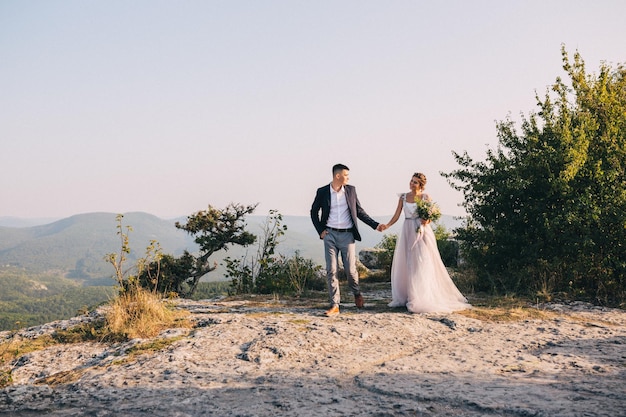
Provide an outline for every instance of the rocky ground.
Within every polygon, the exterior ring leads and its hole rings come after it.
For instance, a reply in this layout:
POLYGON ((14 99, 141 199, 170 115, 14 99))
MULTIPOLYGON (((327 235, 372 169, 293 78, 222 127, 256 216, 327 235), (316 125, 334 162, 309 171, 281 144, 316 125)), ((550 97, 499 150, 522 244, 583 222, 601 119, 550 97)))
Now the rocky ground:
MULTIPOLYGON (((539 305, 540 318, 498 322, 481 320, 460 313, 412 315, 404 310, 384 307, 387 291, 365 293, 366 309, 359 311, 347 302, 338 317, 327 318, 322 315, 324 304, 314 306, 272 299, 265 302, 214 300, 177 302, 180 307, 192 312, 194 329, 170 329, 159 336, 156 351, 154 341, 138 340, 114 344, 88 343, 58 345, 22 356, 12 368, 13 384, 0 391, 0 416, 349 416, 626 416, 626 311, 595 307, 583 303, 539 305)), ((94 318, 96 314, 21 331, 18 337, 33 337, 94 318)))

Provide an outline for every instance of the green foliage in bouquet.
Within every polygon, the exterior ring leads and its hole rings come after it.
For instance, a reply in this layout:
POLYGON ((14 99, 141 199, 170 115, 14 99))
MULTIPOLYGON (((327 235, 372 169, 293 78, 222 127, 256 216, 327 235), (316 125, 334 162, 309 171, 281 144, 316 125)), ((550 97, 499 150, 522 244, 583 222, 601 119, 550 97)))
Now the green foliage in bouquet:
POLYGON ((441 211, 438 205, 434 202, 429 200, 421 199, 416 199, 416 213, 419 218, 423 220, 430 221, 434 222, 440 219, 441 215, 441 211))

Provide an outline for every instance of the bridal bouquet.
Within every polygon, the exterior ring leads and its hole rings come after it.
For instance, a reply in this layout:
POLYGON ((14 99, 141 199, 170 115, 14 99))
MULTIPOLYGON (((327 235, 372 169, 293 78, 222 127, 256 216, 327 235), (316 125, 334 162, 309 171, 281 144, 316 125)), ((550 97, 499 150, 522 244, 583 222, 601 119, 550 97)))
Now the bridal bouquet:
MULTIPOLYGON (((419 219, 429 221, 437 221, 441 216, 441 212, 439 206, 435 203, 431 201, 420 199, 415 199, 416 207, 416 214, 419 219)), ((423 226, 420 221, 417 230, 418 233, 423 231, 423 226)))

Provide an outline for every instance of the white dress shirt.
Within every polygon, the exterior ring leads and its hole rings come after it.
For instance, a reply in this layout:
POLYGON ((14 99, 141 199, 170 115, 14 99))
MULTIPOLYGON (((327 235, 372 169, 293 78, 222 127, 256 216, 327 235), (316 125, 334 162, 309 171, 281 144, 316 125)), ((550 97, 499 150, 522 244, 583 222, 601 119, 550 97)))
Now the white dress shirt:
POLYGON ((349 229, 353 227, 352 219, 350 215, 346 197, 345 188, 342 186, 339 191, 335 191, 331 185, 329 185, 330 189, 331 205, 327 226, 338 229, 349 229))

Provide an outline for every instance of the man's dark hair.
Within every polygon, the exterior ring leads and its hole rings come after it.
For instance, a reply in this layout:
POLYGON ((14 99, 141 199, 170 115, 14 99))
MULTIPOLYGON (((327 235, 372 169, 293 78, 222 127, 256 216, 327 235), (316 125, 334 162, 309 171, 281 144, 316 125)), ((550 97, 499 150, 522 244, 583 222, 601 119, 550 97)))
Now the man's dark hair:
POLYGON ((349 170, 349 169, 346 165, 342 164, 337 164, 333 166, 332 170, 333 176, 340 172, 344 170, 349 170))

